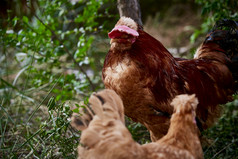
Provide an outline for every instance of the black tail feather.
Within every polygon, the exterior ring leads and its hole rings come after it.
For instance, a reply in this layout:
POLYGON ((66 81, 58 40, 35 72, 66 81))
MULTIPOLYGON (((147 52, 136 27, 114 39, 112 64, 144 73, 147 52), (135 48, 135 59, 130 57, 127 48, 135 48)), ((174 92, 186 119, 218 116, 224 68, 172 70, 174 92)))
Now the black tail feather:
POLYGON ((237 33, 238 26, 238 22, 233 20, 228 19, 225 19, 217 21, 212 30, 212 32, 216 30, 227 30, 232 33, 232 32, 236 32, 237 33))
POLYGON ((227 19, 225 19, 217 21, 209 35, 207 37, 204 43, 213 42, 219 45, 225 52, 224 52, 230 60, 230 62, 228 65, 229 68, 232 73, 233 77, 235 81, 235 89, 237 92, 238 88, 238 21, 231 20, 227 19))

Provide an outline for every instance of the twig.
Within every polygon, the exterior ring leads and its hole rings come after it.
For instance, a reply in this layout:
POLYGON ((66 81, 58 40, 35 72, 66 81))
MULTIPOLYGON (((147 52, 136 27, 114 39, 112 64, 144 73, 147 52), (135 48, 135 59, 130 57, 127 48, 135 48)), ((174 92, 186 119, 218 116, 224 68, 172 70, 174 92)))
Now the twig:
MULTIPOLYGON (((53 30, 47 25, 35 14, 33 15, 47 28, 60 43, 63 47, 64 51, 66 52, 76 65, 79 70, 84 74, 86 78, 89 82, 92 90, 95 91, 95 87, 91 80, 87 74, 75 59, 74 57, 70 52, 67 47, 65 47, 61 38, 59 38, 59 37, 55 32, 54 30, 53 30)), ((29 5, 28 7, 30 8, 29 5)))
POLYGON ((222 149, 214 155, 211 159, 215 158, 215 157, 228 147, 234 143, 235 142, 233 142, 229 144, 222 149))
POLYGON ((216 138, 213 143, 211 143, 209 147, 208 147, 204 153, 205 155, 211 147, 218 141, 218 138, 216 138))

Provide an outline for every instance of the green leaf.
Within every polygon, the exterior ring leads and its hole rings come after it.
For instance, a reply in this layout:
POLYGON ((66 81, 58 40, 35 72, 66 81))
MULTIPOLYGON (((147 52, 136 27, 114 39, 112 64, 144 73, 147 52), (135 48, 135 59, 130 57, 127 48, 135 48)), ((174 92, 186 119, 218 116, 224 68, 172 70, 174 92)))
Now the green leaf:
POLYGON ((74 113, 79 113, 79 108, 76 108, 74 109, 73 110, 74 113))
POLYGON ((22 18, 23 22, 28 23, 29 21, 28 17, 24 16, 22 18))
POLYGON ((47 106, 49 110, 53 110, 55 108, 56 104, 55 97, 51 97, 48 102, 47 106))
POLYGON ((201 33, 201 31, 200 30, 196 30, 191 36, 190 39, 191 43, 194 43, 197 38, 201 33))

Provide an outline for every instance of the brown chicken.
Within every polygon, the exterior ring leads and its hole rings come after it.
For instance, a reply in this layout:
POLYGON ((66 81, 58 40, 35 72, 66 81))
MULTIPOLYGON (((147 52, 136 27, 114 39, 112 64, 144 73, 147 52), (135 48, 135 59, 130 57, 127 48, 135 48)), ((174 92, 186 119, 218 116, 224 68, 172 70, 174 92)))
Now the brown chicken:
POLYGON ((152 141, 156 141, 167 133, 169 126, 170 117, 173 111, 173 107, 170 104, 173 98, 179 94, 196 94, 199 100, 199 104, 197 110, 197 116, 196 120, 198 126, 201 131, 211 126, 220 114, 220 109, 218 105, 232 100, 232 94, 237 90, 238 68, 238 41, 237 24, 233 21, 226 20, 219 23, 210 34, 208 34, 205 40, 196 53, 195 59, 187 60, 173 57, 163 45, 157 40, 148 34, 130 18, 121 17, 114 28, 109 34, 111 47, 105 59, 102 75, 104 83, 106 88, 115 90, 121 96, 125 109, 125 114, 134 120, 143 124, 149 129, 152 141), (223 26, 230 28, 230 30, 221 30, 223 26))
POLYGON ((89 102, 92 109, 87 108, 81 119, 77 117, 72 120, 77 129, 82 130, 80 145, 78 148, 78 159, 168 159, 203 159, 203 154, 198 135, 198 131, 195 119, 195 112, 198 101, 195 95, 180 95, 175 98, 171 104, 174 108, 174 112, 171 118, 171 122, 168 134, 156 142, 140 145, 133 140, 131 135, 124 125, 124 110, 122 102, 119 96, 112 90, 104 90, 91 96, 89 102), (92 120, 87 120, 90 115, 92 120))

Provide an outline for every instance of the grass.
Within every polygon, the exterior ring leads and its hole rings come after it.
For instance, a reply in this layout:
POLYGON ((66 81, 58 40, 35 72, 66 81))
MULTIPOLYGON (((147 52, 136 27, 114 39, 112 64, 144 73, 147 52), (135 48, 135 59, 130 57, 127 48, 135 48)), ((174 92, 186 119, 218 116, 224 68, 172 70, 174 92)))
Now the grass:
POLYGON ((211 128, 204 132, 204 136, 206 136, 209 140, 210 138, 210 145, 204 146, 204 150, 205 158, 218 159, 216 158, 223 159, 233 159, 238 158, 238 153, 237 149, 238 145, 238 127, 237 129, 238 121, 238 100, 236 95, 234 102, 227 103, 227 104, 223 106, 224 110, 224 113, 217 124, 211 128))
POLYGON ((76 149, 79 139, 79 133, 71 128, 69 119, 72 112, 68 103, 57 102, 53 96, 52 90, 57 87, 58 83, 63 77, 60 76, 58 79, 52 80, 51 87, 48 91, 44 90, 43 93, 37 89, 29 88, 24 87, 23 91, 19 91, 18 86, 14 86, 1 78, 1 89, 4 93, 1 94, 0 103, 0 138, 0 156, 3 158, 76 158, 76 149), (37 94, 37 96, 28 96, 31 94, 37 94), (50 103, 46 104, 50 96, 50 103))

